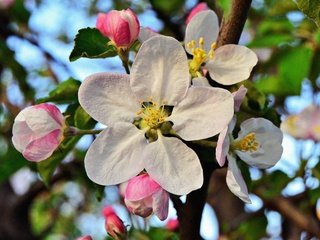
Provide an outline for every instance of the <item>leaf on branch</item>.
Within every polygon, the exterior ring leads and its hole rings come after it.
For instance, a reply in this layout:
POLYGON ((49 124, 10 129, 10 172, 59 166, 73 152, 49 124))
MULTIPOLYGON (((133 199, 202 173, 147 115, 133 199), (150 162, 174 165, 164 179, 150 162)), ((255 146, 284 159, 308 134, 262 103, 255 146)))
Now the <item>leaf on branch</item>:
POLYGON ((296 3, 298 7, 302 12, 316 23, 319 28, 320 26, 320 2, 315 0, 296 0, 296 3))
POLYGON ((98 29, 92 28, 86 28, 84 29, 80 29, 74 40, 75 42, 74 48, 71 53, 69 57, 69 61, 74 61, 82 57, 89 58, 103 58, 116 56, 117 52, 116 48, 112 45, 108 44, 110 40, 101 34, 98 29))
POLYGON ((81 106, 79 106, 75 112, 74 118, 74 122, 75 126, 76 127, 80 129, 91 129, 95 126, 96 122, 81 106))
POLYGON ((48 97, 42 98, 37 100, 37 103, 49 102, 62 103, 73 103, 78 101, 77 98, 78 90, 81 84, 81 82, 72 78, 69 78, 69 79, 59 84, 55 89, 50 92, 48 97))

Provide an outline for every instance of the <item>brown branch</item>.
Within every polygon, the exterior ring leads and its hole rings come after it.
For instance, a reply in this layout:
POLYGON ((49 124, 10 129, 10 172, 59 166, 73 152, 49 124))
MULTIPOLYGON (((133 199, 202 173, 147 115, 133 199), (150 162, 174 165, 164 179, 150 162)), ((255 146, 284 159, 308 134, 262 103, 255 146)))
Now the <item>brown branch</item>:
POLYGON ((230 14, 228 17, 224 16, 220 30, 218 39, 217 44, 218 47, 227 44, 237 44, 239 40, 244 27, 251 4, 252 0, 233 0, 230 14))
POLYGON ((320 238, 320 226, 318 223, 312 216, 302 212, 299 208, 292 203, 289 199, 282 196, 279 196, 271 198, 264 197, 263 191, 259 189, 257 189, 253 192, 264 201, 266 207, 275 210, 279 212, 286 218, 292 222, 297 226, 303 230, 319 238, 320 238))

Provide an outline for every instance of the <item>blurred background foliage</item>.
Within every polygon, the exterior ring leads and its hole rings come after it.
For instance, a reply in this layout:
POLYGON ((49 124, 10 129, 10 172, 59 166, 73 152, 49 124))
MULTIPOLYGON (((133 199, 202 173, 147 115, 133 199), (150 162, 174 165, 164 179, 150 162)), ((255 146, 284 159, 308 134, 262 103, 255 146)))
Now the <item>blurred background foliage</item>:
MULTIPOLYGON (((201 1, 191 0, 133 0, 107 0, 16 0, 9 8, 0 8, 0 195, 0 239, 73 239, 81 235, 90 234, 96 239, 104 239, 106 235, 101 210, 103 205, 113 204, 119 212, 120 217, 128 219, 126 223, 140 229, 133 233, 134 239, 177 239, 177 235, 161 228, 162 224, 150 218, 151 230, 144 233, 144 223, 138 218, 129 219, 122 205, 123 201, 116 188, 103 188, 90 182, 86 176, 83 165, 84 154, 93 137, 75 137, 66 139, 52 157, 38 164, 28 162, 13 147, 11 141, 13 120, 20 110, 32 104, 49 101, 58 104, 66 116, 69 124, 84 129, 94 127, 96 123, 80 107, 77 98, 77 90, 85 76, 95 72, 104 71, 124 72, 118 57, 92 60, 83 59, 70 63, 69 56, 73 48, 74 40, 79 28, 94 27, 97 13, 117 9, 131 8, 138 14, 141 25, 150 27, 162 33, 183 40, 185 26, 184 21, 191 8, 201 1)), ((243 83, 249 90, 238 117, 243 120, 252 117, 265 117, 280 125, 280 119, 300 111, 310 104, 319 105, 320 69, 320 32, 319 26, 320 6, 319 1, 265 0, 253 0, 248 20, 239 43, 254 49, 260 59, 249 80, 243 83)), ((216 170, 212 177, 207 202, 215 214, 210 215, 215 221, 207 222, 203 234, 204 239, 255 239, 319 239, 319 223, 320 207, 316 205, 320 197, 319 181, 320 177, 319 143, 309 140, 299 140, 285 135, 284 144, 284 155, 276 167, 265 171, 241 166, 251 193, 253 205, 246 205, 230 193, 225 183, 226 168, 216 170)), ((221 20, 223 13, 228 13, 231 0, 207 0, 208 6, 216 11, 221 20)))

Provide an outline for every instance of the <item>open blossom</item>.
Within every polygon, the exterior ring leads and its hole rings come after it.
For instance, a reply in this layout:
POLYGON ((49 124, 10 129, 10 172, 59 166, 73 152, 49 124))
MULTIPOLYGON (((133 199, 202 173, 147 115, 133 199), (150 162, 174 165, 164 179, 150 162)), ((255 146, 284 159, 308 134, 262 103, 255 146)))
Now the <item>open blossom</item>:
POLYGON ((187 17, 186 22, 187 25, 195 15, 200 12, 205 10, 209 10, 209 7, 208 9, 207 3, 203 2, 202 2, 198 4, 191 10, 191 11, 187 17))
POLYGON ((23 154, 26 159, 31 161, 38 162, 47 159, 59 145, 63 139, 63 132, 65 124, 64 117, 58 108, 54 105, 46 103, 42 103, 42 104, 31 106, 24 109, 16 116, 13 127, 13 134, 12 141, 16 149, 23 154))
POLYGON ((109 38, 112 42, 117 48, 129 48, 136 39, 138 38, 140 26, 138 19, 134 12, 131 9, 121 10, 122 11, 113 10, 107 13, 100 13, 97 19, 96 26, 102 34, 109 38))
POLYGON ((301 139, 310 139, 315 141, 319 141, 320 139, 320 110, 319 106, 311 105, 310 106, 306 108, 301 112, 295 115, 292 115, 288 117, 282 122, 281 127, 281 128, 284 132, 289 134, 296 138, 301 139))
POLYGON ((247 188, 236 162, 236 155, 242 160, 248 164, 260 168, 267 168, 275 165, 280 159, 283 149, 281 145, 283 135, 280 129, 276 127, 273 123, 266 119, 260 118, 251 118, 241 123, 240 130, 236 139, 233 138, 232 133, 236 122, 236 118, 234 118, 226 129, 220 133, 217 144, 216 151, 216 158, 220 166, 223 166, 227 157, 228 161, 228 168, 226 180, 228 186, 231 191, 232 192, 245 202, 250 203, 250 201, 247 188))
POLYGON ((123 222, 118 216, 115 212, 113 208, 111 206, 108 206, 104 207, 102 212, 104 217, 105 217, 105 228, 108 234, 114 239, 121 239, 123 238, 121 237, 126 235, 126 228, 123 222))
POLYGON ((258 59, 255 53, 247 47, 233 44, 227 44, 216 49, 216 43, 219 31, 218 18, 214 11, 210 10, 206 10, 198 13, 193 17, 187 26, 186 30, 185 41, 184 39, 186 51, 194 57, 189 63, 189 67, 190 73, 194 78, 198 77, 202 77, 202 68, 207 69, 212 79, 221 84, 226 85, 231 85, 247 79, 250 75, 252 69, 256 64, 258 59))
POLYGON ((125 195, 125 203, 129 211, 134 214, 138 215, 142 217, 148 217, 154 212, 157 217, 161 220, 165 220, 168 216, 169 198, 169 194, 157 183, 147 174, 142 174, 129 180, 126 190, 125 195))
POLYGON ((145 169, 153 180, 167 191, 179 195, 183 195, 201 187, 203 183, 203 174, 201 164, 195 152, 179 139, 175 137, 167 137, 168 133, 176 134, 186 141, 204 139, 215 135, 224 129, 233 116, 233 99, 231 93, 226 90, 218 88, 196 87, 190 87, 190 80, 187 59, 184 49, 178 41, 171 37, 155 36, 143 43, 132 66, 130 75, 105 73, 94 74, 85 79, 79 90, 79 100, 82 107, 96 120, 108 126, 108 128, 101 132, 90 147, 85 158, 85 166, 87 174, 91 180, 102 185, 113 185, 127 181, 145 169))

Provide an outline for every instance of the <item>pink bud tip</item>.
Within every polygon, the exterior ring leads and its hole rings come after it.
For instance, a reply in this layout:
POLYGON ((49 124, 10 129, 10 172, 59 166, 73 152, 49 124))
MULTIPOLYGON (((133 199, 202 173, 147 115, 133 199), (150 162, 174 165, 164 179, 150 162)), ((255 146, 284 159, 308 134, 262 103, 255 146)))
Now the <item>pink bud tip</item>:
POLYGON ((186 22, 186 24, 188 24, 194 16, 198 13, 202 11, 207 10, 209 9, 206 3, 202 2, 202 3, 197 4, 191 11, 187 17, 186 22))

